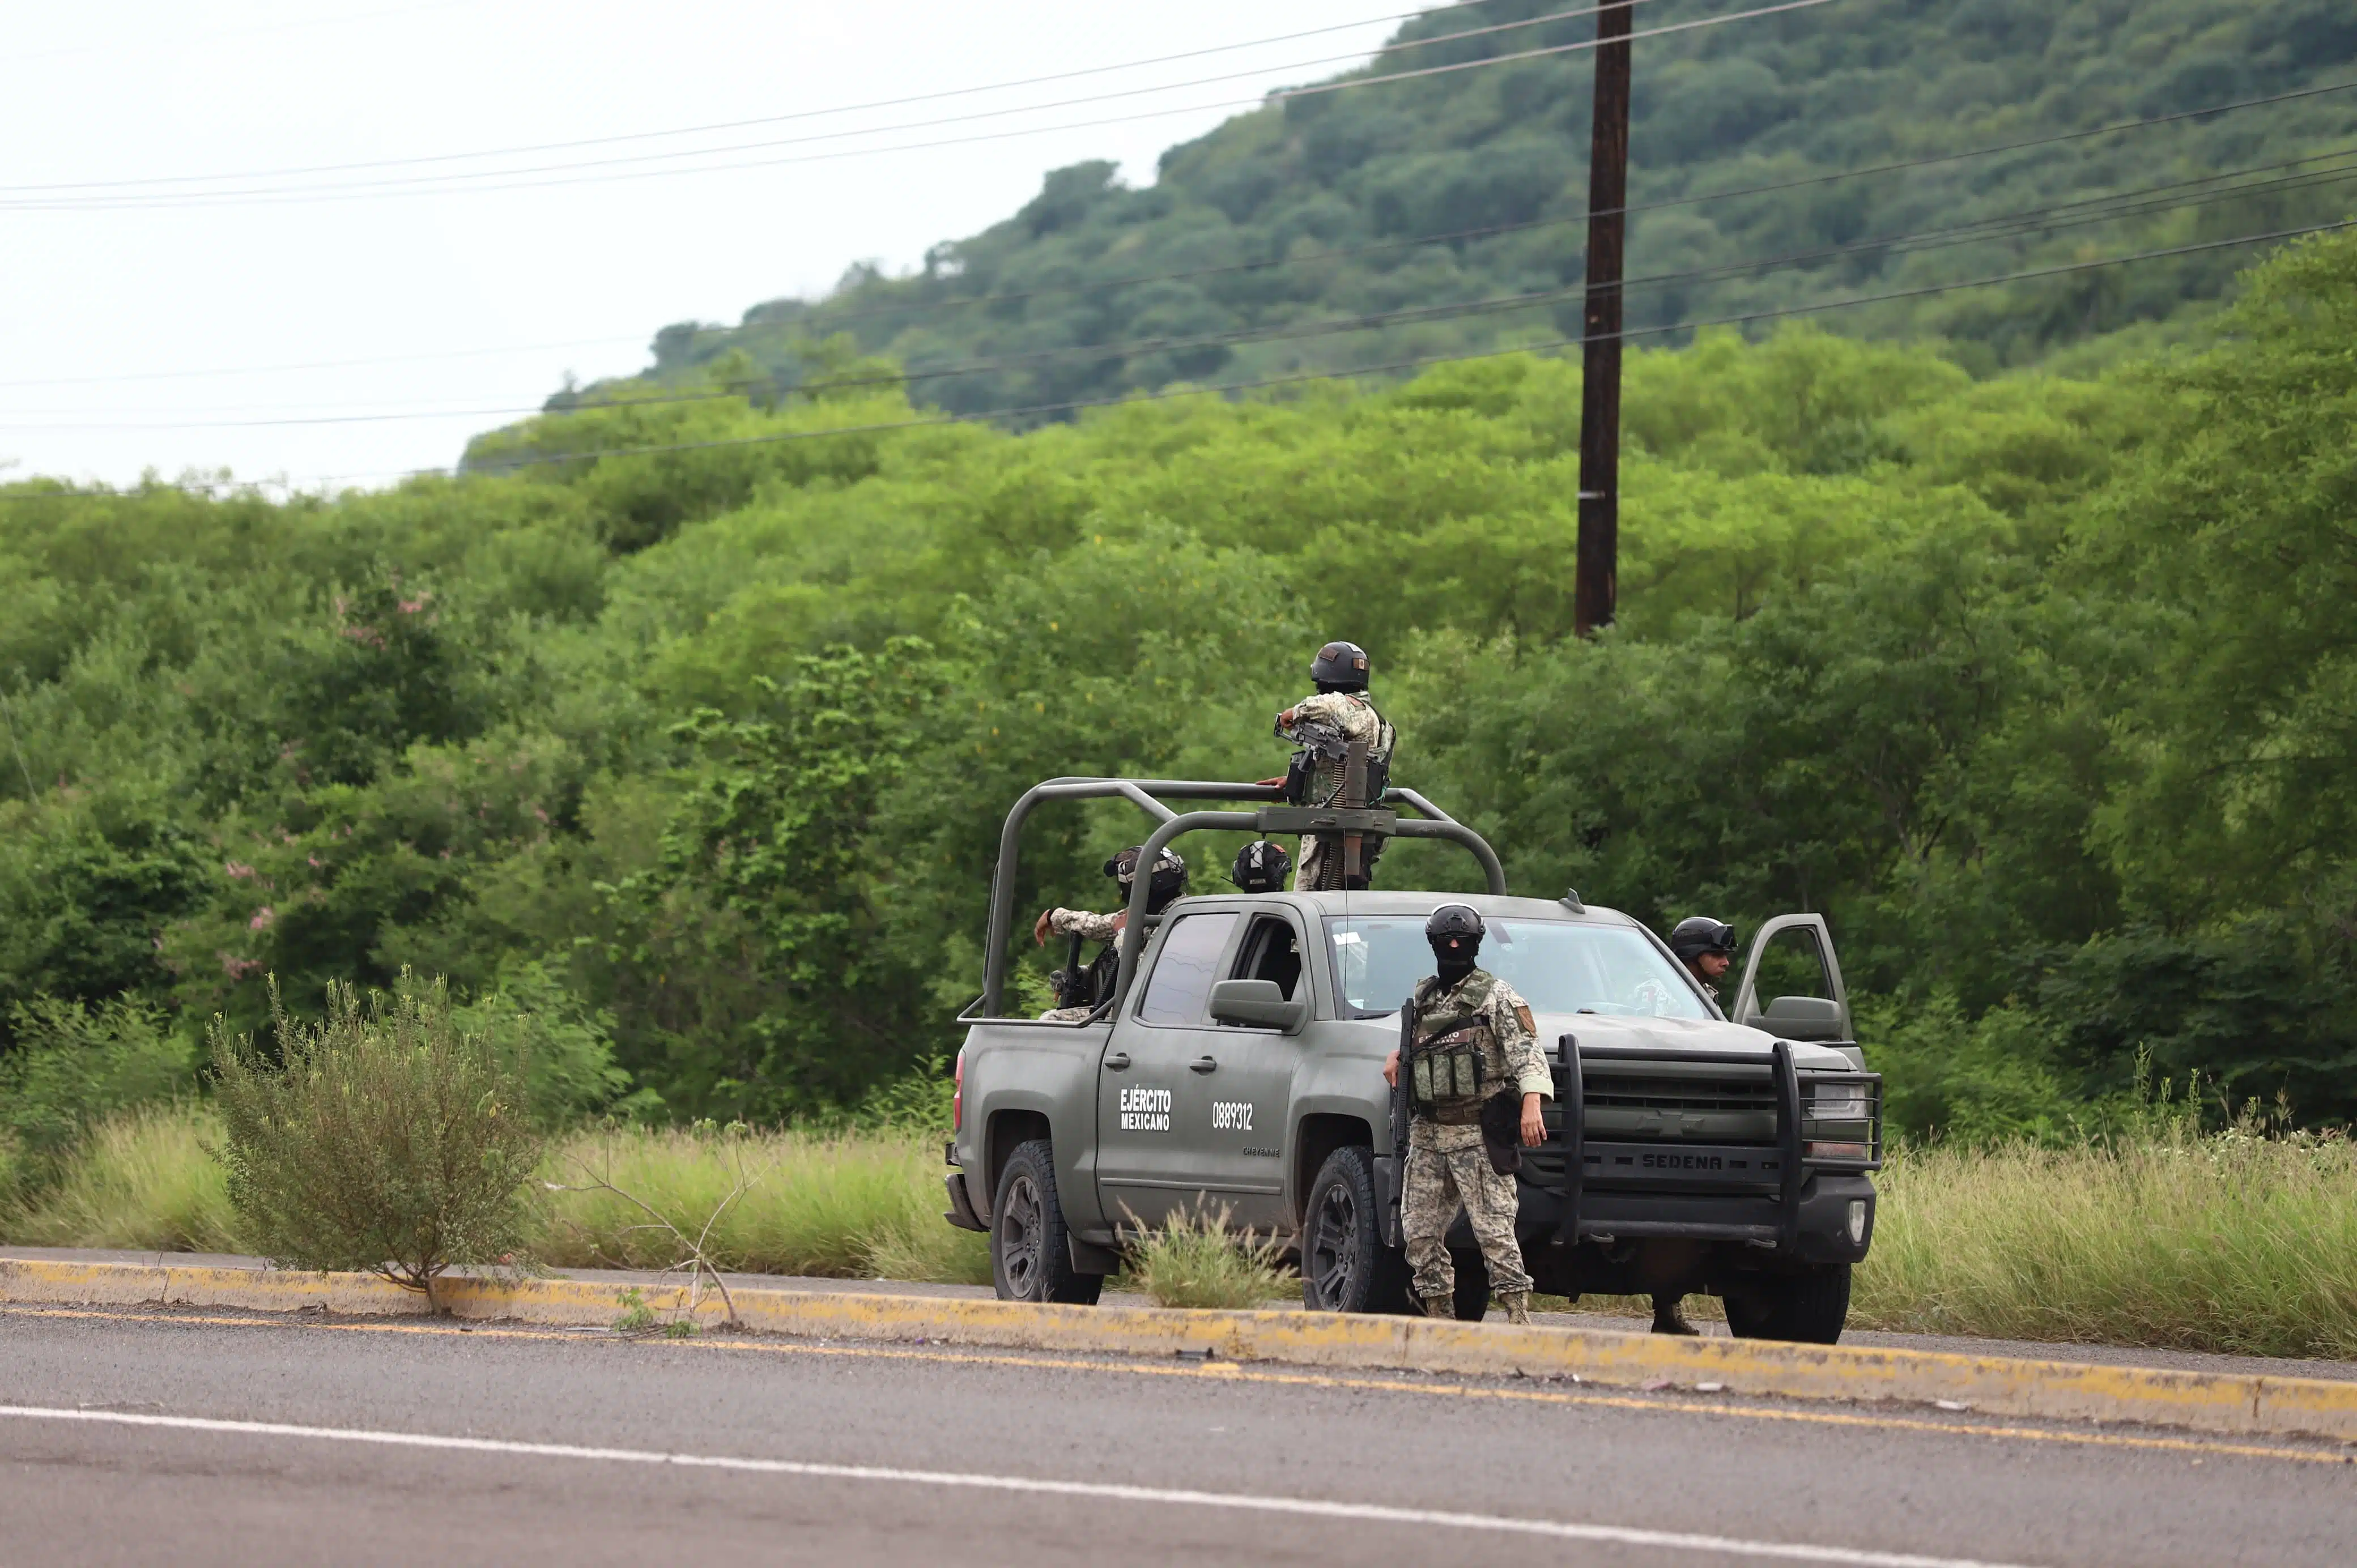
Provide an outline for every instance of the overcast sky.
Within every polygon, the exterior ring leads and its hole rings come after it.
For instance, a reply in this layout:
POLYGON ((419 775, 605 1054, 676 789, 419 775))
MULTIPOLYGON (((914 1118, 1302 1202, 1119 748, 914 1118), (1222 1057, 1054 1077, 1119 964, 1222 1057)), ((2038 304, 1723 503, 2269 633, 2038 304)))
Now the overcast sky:
POLYGON ((974 231, 1028 199, 1045 170, 1092 156, 1114 158, 1142 185, 1165 145, 1202 133, 1267 88, 1324 76, 1375 47, 1414 5, 1379 0, 1192 0, 1187 5, 950 0, 673 0, 662 5, 582 0, 83 0, 74 6, 11 5, 0 81, 0 459, 1 472, 112 482, 227 467, 242 478, 370 484, 453 461, 467 435, 533 407, 571 371, 584 380, 640 369, 653 330, 683 318, 732 322, 757 301, 823 289, 860 258, 905 269, 933 242, 974 231), (823 112, 1342 26, 1340 30, 1154 66, 846 114, 823 112), (997 139, 874 154, 865 150, 988 134, 997 139), (464 154, 634 137, 478 160, 464 154), (1167 90, 1056 109, 1044 104, 1144 88, 1167 90), (642 134, 732 124, 735 127, 649 140, 642 134), (443 160, 306 174, 323 166, 443 160), (682 173, 698 163, 760 166, 682 173))

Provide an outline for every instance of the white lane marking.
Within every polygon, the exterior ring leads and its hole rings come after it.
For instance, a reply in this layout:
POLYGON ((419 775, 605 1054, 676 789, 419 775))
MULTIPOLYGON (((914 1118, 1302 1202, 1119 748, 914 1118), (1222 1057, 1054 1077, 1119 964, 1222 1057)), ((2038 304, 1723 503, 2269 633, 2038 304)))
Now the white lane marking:
POLYGON ((1016 1477, 602 1447, 93 1410, 0 1405, 0 1417, 96 1423, 221 1434, 742 1472, 1202 1507, 1339 1520, 1529 1535, 1547 1538, 1875 1568, 2014 1568, 2009 1564, 1824 1545, 1755 1541, 1710 1535, 1357 1503, 1016 1477))

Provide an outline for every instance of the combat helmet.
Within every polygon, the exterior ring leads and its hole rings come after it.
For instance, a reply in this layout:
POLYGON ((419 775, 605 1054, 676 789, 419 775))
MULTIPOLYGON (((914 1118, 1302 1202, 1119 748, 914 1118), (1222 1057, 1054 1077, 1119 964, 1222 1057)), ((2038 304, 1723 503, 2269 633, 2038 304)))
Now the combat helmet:
POLYGON ((1365 650, 1354 642, 1334 641, 1322 646, 1313 661, 1311 671, 1313 682, 1320 691, 1365 692, 1369 682, 1370 660, 1365 650))

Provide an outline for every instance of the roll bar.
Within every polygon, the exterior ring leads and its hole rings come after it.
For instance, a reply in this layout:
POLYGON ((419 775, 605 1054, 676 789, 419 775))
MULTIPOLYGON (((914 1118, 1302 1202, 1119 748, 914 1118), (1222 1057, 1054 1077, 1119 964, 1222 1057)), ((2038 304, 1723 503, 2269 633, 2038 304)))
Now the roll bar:
MULTIPOLYGON (((1034 808, 1047 800, 1120 798, 1131 800, 1157 822, 1140 852, 1139 865, 1149 867, 1173 838, 1196 829, 1276 832, 1354 832, 1368 836, 1447 839, 1465 846, 1482 865, 1490 894, 1503 897, 1507 890, 1502 866, 1487 841, 1410 789, 1387 789, 1383 805, 1364 809, 1288 807, 1278 786, 1214 781, 1069 777, 1044 781, 1026 792, 1012 808, 1003 826, 992 889, 985 954, 985 989, 977 1010, 963 1016, 996 1017, 1001 1009, 1012 929, 1016 871, 1022 827, 1034 808), (1160 799, 1261 803, 1256 811, 1173 811, 1160 799), (1394 801, 1420 812, 1425 820, 1402 820, 1388 806, 1394 801)), ((1134 876, 1121 945, 1115 998, 1125 997, 1145 939, 1150 876, 1134 876)))

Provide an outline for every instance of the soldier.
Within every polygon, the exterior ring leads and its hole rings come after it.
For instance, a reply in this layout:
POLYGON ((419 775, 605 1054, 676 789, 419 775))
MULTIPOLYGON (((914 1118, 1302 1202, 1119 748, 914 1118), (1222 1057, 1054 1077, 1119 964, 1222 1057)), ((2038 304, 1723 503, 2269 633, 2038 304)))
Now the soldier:
MULTIPOLYGON (((1732 926, 1713 918, 1695 916, 1681 921, 1673 930, 1668 945, 1714 1004, 1718 1001, 1717 983, 1727 972, 1732 961, 1736 934, 1732 926)), ((1682 1315, 1682 1296, 1675 1293, 1656 1293, 1652 1294, 1653 1318, 1652 1333, 1694 1337, 1700 1332, 1682 1315)))
MULTIPOLYGON (((1115 879, 1122 894, 1122 908, 1104 913, 1060 907, 1043 910, 1034 924, 1035 941, 1043 947, 1050 934, 1105 944, 1092 963, 1082 971, 1075 965, 1056 972, 1060 1006, 1041 1015, 1041 1021, 1079 1022, 1089 1019, 1113 989, 1118 963, 1117 940, 1126 923, 1128 901, 1142 845, 1128 846, 1103 865, 1104 874, 1115 879)), ((1151 871, 1146 912, 1156 915, 1187 890, 1188 872, 1182 857, 1166 847, 1151 871)))
POLYGON ((1672 931, 1668 946, 1715 1004, 1718 999, 1717 984, 1731 965, 1736 934, 1733 927, 1712 918, 1697 916, 1682 920, 1672 931))
POLYGON ((1291 863, 1287 853, 1278 843, 1264 839, 1245 845, 1232 863, 1230 878, 1240 891, 1250 894, 1272 893, 1282 889, 1291 863))
POLYGON ((1454 1270, 1444 1238, 1461 1202, 1487 1262, 1492 1288, 1512 1323, 1527 1324, 1531 1283, 1516 1237, 1518 1149, 1544 1142, 1540 1100, 1552 1097, 1552 1075, 1538 1044, 1529 1006, 1512 987, 1474 964, 1485 928, 1477 910, 1454 903, 1435 910, 1425 930, 1435 955, 1437 973, 1418 983, 1403 1031, 1413 1047, 1405 1069, 1395 1049, 1384 1065, 1385 1080, 1396 1086, 1406 1070, 1411 1114, 1403 1193, 1403 1231, 1418 1305, 1427 1316, 1453 1316, 1454 1270))
MULTIPOLYGON (((1365 743, 1367 798, 1358 804, 1372 806, 1381 800, 1396 740, 1393 726, 1384 721, 1367 695, 1370 661, 1365 650, 1353 643, 1337 640, 1321 647, 1310 668, 1316 693, 1275 715, 1275 735, 1300 746, 1285 783, 1295 804, 1323 806, 1337 804, 1345 790, 1347 749, 1351 742, 1365 743)), ((1342 865, 1329 863, 1327 842, 1304 836, 1294 890, 1340 889, 1344 885, 1342 865)), ((1382 844, 1377 840, 1369 845, 1362 875, 1370 871, 1382 844)))

